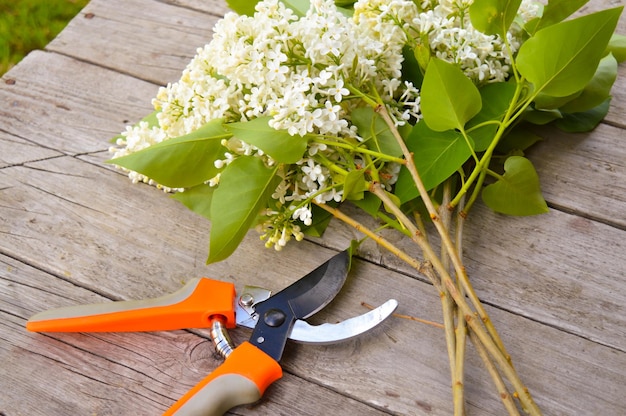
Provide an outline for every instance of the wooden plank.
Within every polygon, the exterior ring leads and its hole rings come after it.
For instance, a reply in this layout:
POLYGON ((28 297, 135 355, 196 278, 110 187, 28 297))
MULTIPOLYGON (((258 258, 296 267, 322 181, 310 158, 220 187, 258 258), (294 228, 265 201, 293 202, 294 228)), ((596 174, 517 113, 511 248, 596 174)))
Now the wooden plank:
MULTIPOLYGON (((125 283, 127 296, 142 297, 152 294, 155 287, 146 287, 146 275, 163 280, 166 290, 171 290, 190 277, 206 274, 210 271, 205 264, 209 224, 186 210, 178 203, 152 187, 131 185, 122 174, 113 173, 108 169, 67 157, 17 167, 3 169, 0 173, 3 205, 2 218, 3 245, 7 254, 19 258, 28 255, 27 262, 60 275, 78 275, 87 287, 96 288, 111 279, 125 283), (167 253, 172 264, 185 265, 184 268, 165 266, 154 261, 156 253, 167 253), (92 276, 95 259, 99 270, 108 270, 107 275, 92 276), (41 243, 46 249, 33 257, 41 243), (142 203, 152 200, 150 209, 142 203), (126 250, 119 249, 122 242, 126 250), (36 183, 43 178, 45 183, 36 183)), ((260 250, 252 260, 258 260, 272 254, 272 261, 296 268, 311 270, 326 257, 323 253, 312 253, 307 260, 290 258, 267 250, 260 250)), ((252 247, 259 248, 258 241, 253 241, 252 247)), ((233 266, 227 261, 223 267, 233 266)))
POLYGON ((123 130, 128 123, 133 123, 152 111, 149 97, 156 94, 157 87, 153 84, 60 55, 39 51, 30 54, 7 74, 14 82, 10 83, 0 83, 0 102, 11 104, 0 106, 3 134, 20 138, 24 141, 67 154, 74 154, 105 150, 110 146, 108 140, 123 130))
MULTIPOLYGON (((235 255, 225 262, 206 267, 204 263, 207 222, 187 212, 152 187, 127 185, 123 176, 73 158, 63 157, 24 166, 2 169, 0 183, 22 182, 2 197, 16 212, 7 220, 6 209, 1 211, 3 239, 1 251, 13 257, 28 255, 28 261, 38 268, 113 299, 150 297, 174 290, 189 277, 205 275, 236 282, 279 288, 295 278, 294 272, 303 273, 330 256, 329 252, 310 243, 289 246, 283 254, 262 248, 253 231, 235 255), (272 264, 264 269, 251 265, 272 264)), ((445 351, 440 331, 401 321, 393 321, 373 334, 348 344, 330 347, 292 347, 284 359, 288 371, 359 400, 403 414, 415 413, 416 400, 435 414, 450 414, 445 351)), ((550 414, 568 414, 577 409, 593 410, 600 406, 610 414, 623 406, 615 389, 620 389, 618 370, 626 358, 623 352, 506 312, 494 310, 494 317, 520 370, 550 414), (552 377, 569 381, 572 386, 554 382, 552 377)), ((437 296, 431 287, 410 277, 368 264, 360 264, 345 290, 322 317, 332 321, 363 313, 360 301, 376 304, 392 297, 401 301, 401 312, 440 321, 437 296)), ((520 258, 532 257, 532 252, 512 251, 513 258, 493 258, 493 246, 502 245, 503 254, 518 242, 514 239, 496 244, 485 239, 476 251, 488 258, 485 279, 491 279, 489 288, 479 287, 482 295, 490 289, 493 293, 484 296, 500 307, 509 308, 505 284, 520 288, 513 295, 518 296, 529 288, 550 298, 568 285, 556 287, 557 279, 545 281, 545 274, 520 289, 521 279, 501 279, 517 270, 520 258)), ((490 382, 474 358, 468 372, 471 402, 479 414, 500 414, 501 408, 497 398, 491 396, 490 382)), ((619 311, 589 310, 594 319, 587 321, 582 309, 596 302, 593 297, 606 292, 591 292, 586 304, 573 297, 572 307, 585 330, 594 331, 593 325, 623 316, 619 311)), ((550 222, 534 243, 550 244, 550 238, 558 239, 563 233, 558 220, 550 232, 550 222)), ((535 297, 517 299, 520 313, 536 314, 534 302, 546 300, 535 297)), ((622 332, 602 335, 602 343, 617 343, 624 337, 622 332)), ((495 229, 507 236, 507 228, 483 223, 478 228, 495 229)), ((341 245, 342 240, 331 233, 324 242, 341 245)), ((568 258, 569 268, 582 266, 568 258)), ((541 257, 541 264, 552 262, 549 257, 541 257)), ((517 227, 527 225, 522 218, 517 227)), ((560 317, 555 324, 565 326, 560 317)), ((623 297, 618 290, 616 302, 623 297)), ((613 327, 598 331, 612 332, 613 327)))
POLYGON ((164 84, 178 80, 182 70, 187 64, 197 49, 209 41, 212 35, 212 28, 217 20, 216 16, 200 12, 154 0, 136 0, 132 1, 116 0, 95 0, 90 2, 76 18, 72 20, 66 29, 46 47, 47 50, 62 53, 92 63, 159 84, 164 84))
MULTIPOLYGON (((1 414, 56 415, 76 414, 121 415, 159 415, 181 395, 221 363, 210 340, 186 331, 114 334, 32 334, 24 330, 25 320, 43 306, 85 302, 102 302, 108 299, 0 254, 0 364, 0 386, 3 392, 0 407, 1 414)), ((288 373, 284 378, 269 389, 267 398, 256 405, 247 406, 237 410, 236 414, 311 414, 329 413, 338 408, 350 409, 364 415, 379 416, 385 413, 288 373)))

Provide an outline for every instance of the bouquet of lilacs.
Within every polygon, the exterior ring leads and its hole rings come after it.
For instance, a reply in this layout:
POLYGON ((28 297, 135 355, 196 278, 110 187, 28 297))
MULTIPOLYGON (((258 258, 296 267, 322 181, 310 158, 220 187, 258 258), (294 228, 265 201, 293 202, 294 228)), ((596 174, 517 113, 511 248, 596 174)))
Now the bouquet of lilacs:
POLYGON ((529 0, 287 0, 229 1, 234 10, 216 24, 212 41, 198 50, 179 81, 161 88, 153 101, 155 112, 114 139, 112 163, 128 171, 132 181, 154 184, 211 221, 208 263, 225 259, 235 250, 250 228, 256 228, 267 246, 279 250, 291 240, 321 235, 333 216, 348 223, 428 277, 441 295, 451 369, 455 415, 464 414, 463 367, 466 339, 470 339, 489 370, 508 413, 518 415, 518 406, 532 414, 541 414, 516 372, 505 348, 470 283, 461 259, 463 222, 478 197, 494 211, 514 215, 532 215, 548 211, 532 163, 522 155, 538 139, 526 125, 554 123, 566 131, 592 130, 606 115, 618 63, 626 57, 625 38, 614 34, 621 7, 566 20, 588 1, 578 0, 551 0, 545 5, 529 0), (347 200, 377 220, 383 229, 393 229, 411 239, 423 252, 417 259, 340 209, 347 200), (428 230, 436 232, 441 251, 434 251, 428 230))

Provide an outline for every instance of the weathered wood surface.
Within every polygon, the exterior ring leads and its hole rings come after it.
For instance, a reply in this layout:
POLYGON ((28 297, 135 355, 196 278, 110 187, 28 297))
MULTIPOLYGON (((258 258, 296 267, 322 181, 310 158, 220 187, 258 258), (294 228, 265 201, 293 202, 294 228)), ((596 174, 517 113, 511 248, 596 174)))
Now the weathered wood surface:
MULTIPOLYGON (((235 255, 223 263, 205 266, 208 224, 153 188, 131 185, 123 175, 107 166, 107 139, 150 111, 150 100, 160 85, 175 80, 197 47, 208 41, 214 21, 227 9, 220 1, 94 0, 46 50, 33 53, 1 79, 0 97, 0 415, 158 415, 220 363, 203 331, 179 331, 139 334, 34 334, 24 331, 25 320, 35 312, 63 305, 151 297, 176 290, 187 278, 204 275, 235 282, 279 289, 344 247, 356 233, 337 222, 322 239, 291 245, 282 253, 264 249, 252 232, 235 255)), ((626 414, 626 309, 626 186, 626 67, 621 66, 611 112, 605 123, 591 134, 574 136, 548 131, 547 139, 531 152, 551 208, 550 214, 529 218, 504 218, 478 206, 466 230, 467 266, 479 294, 486 303, 521 374, 546 415, 626 414)), ((444 339, 439 329, 394 317, 370 334, 342 345, 315 347, 290 344, 283 361, 286 377, 271 387, 260 404, 234 409, 233 414, 449 415, 452 410, 444 339)), ((375 305, 393 297, 401 303, 398 312, 440 322, 439 302, 433 288, 394 258, 367 243, 343 292, 317 319, 333 321, 363 313, 362 301, 375 305)), ((470 347, 467 381, 470 415, 494 415, 504 413, 488 377, 470 347)), ((589 10, 618 5, 623 1, 590 1, 589 10)), ((230 331, 237 344, 247 338, 249 330, 230 331)), ((622 17, 619 31, 626 34, 626 19, 622 17)))

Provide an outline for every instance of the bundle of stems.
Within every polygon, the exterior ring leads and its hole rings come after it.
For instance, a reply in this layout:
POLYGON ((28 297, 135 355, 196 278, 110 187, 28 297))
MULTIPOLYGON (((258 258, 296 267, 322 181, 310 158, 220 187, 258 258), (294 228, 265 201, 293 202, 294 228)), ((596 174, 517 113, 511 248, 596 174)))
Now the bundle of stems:
POLYGON ((368 190, 380 199, 388 212, 392 213, 421 251, 423 261, 396 246, 379 234, 338 209, 325 204, 318 204, 318 206, 371 239, 428 278, 439 294, 442 306, 445 336, 450 364, 451 380, 455 416, 465 415, 464 370, 466 339, 470 340, 492 378, 503 404, 510 415, 519 415, 519 407, 526 413, 535 416, 542 414, 514 367, 511 358, 490 318, 472 286, 462 260, 462 245, 463 227, 467 213, 464 209, 463 199, 453 207, 449 204, 451 192, 450 178, 444 185, 444 194, 442 203, 434 202, 424 185, 413 161, 413 156, 406 145, 384 105, 378 104, 375 109, 384 119, 403 151, 403 163, 409 171, 439 237, 441 245, 439 254, 433 247, 423 223, 418 214, 412 219, 397 206, 379 182, 370 182, 368 190))

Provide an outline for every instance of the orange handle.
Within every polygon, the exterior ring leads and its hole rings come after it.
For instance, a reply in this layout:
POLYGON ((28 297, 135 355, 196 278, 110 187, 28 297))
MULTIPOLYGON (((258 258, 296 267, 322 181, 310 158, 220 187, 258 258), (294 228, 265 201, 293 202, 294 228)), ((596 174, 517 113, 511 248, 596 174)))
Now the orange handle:
POLYGON ((253 403, 260 399, 269 385, 283 376, 279 363, 257 347, 248 342, 244 342, 229 355, 225 362, 174 404, 163 416, 215 416, 222 415, 231 408, 239 405, 253 403))
POLYGON ((211 317, 219 315, 224 317, 227 329, 236 327, 234 307, 235 289, 232 283, 218 281, 206 278, 193 279, 177 292, 162 297, 145 300, 113 302, 98 304, 74 306, 50 310, 34 315, 26 324, 27 330, 37 332, 117 332, 169 330, 189 328, 206 328, 211 326, 211 317))

